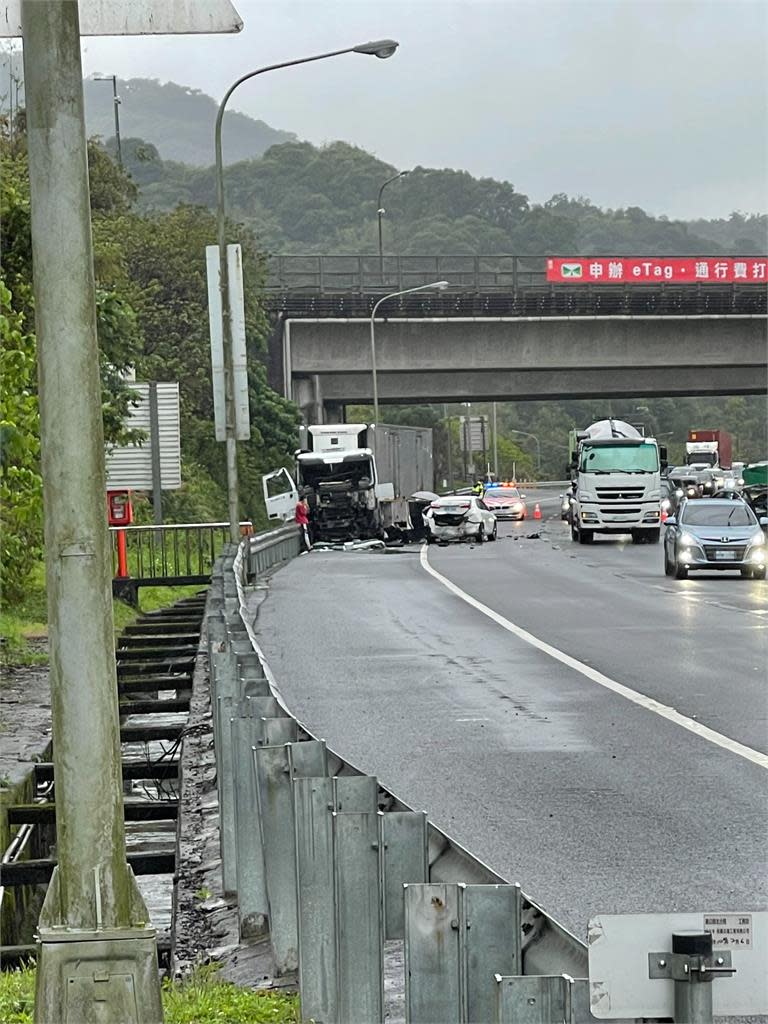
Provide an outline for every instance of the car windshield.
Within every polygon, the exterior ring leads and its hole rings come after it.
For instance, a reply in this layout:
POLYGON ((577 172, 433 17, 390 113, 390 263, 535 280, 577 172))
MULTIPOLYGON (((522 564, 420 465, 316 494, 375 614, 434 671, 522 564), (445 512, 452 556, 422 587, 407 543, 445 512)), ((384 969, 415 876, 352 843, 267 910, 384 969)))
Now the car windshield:
POLYGON ((705 505, 698 501, 688 505, 681 518, 681 522, 689 526, 724 527, 741 527, 755 525, 756 520, 748 506, 739 503, 729 504, 725 502, 721 505, 705 505))
POLYGON ((520 493, 517 488, 509 487, 498 487, 496 488, 490 488, 486 490, 485 495, 486 500, 491 499, 501 500, 506 499, 516 500, 520 498, 520 493))
POLYGON ((613 472, 636 473, 650 473, 658 471, 659 465, 656 446, 652 444, 640 443, 636 445, 616 445, 594 446, 586 445, 583 450, 580 463, 580 470, 584 472, 607 473, 613 472))

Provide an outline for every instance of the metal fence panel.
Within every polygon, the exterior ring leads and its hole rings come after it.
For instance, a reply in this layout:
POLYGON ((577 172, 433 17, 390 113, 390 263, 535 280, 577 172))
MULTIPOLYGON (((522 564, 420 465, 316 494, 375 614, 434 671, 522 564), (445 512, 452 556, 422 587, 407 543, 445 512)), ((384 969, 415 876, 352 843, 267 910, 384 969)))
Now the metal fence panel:
POLYGON ((325 740, 310 740, 288 744, 288 759, 290 778, 305 777, 322 777, 327 775, 327 754, 325 740))
POLYGON ((573 1024, 571 1007, 573 980, 566 975, 556 976, 523 976, 505 977, 497 975, 495 979, 497 1000, 496 1024, 573 1024))
POLYGON ((296 877, 292 797, 290 786, 288 755, 289 745, 256 747, 254 754, 260 822, 269 908, 270 934, 277 975, 296 969, 298 963, 296 909, 296 877))
POLYGON ((459 938, 459 904, 458 885, 454 883, 430 883, 405 886, 405 962, 406 1024, 461 1024, 463 1017, 463 988, 461 980, 459 938))
POLYGON ((234 823, 234 796, 233 761, 231 743, 224 740, 231 730, 231 712, 234 700, 231 696, 216 698, 216 712, 214 724, 214 738, 217 762, 217 781, 219 804, 220 849, 222 865, 222 882, 225 894, 236 892, 236 857, 234 823))
POLYGON ((297 874, 299 988, 303 1018, 321 1022, 336 1022, 336 936, 334 890, 332 812, 333 804, 333 781, 329 778, 310 778, 294 778, 293 785, 297 874))
POLYGON ((295 719, 289 718, 262 718, 262 736, 259 745, 270 746, 286 744, 296 742, 298 738, 298 725, 295 719))
POLYGON ((334 778, 334 809, 338 812, 376 812, 378 808, 378 781, 375 777, 365 776, 343 776, 334 778))
POLYGON ((464 903, 464 927, 462 937, 465 947, 464 961, 467 1013, 468 1022, 492 1021, 496 1000, 496 987, 494 975, 516 975, 521 973, 521 900, 520 887, 515 885, 469 885, 462 888, 462 896, 464 903))
POLYGON ((234 804, 236 871, 239 931, 241 939, 265 933, 268 915, 268 907, 261 835, 258 818, 258 807, 252 749, 261 741, 264 718, 244 715, 231 718, 233 761, 238 765, 234 775, 234 804))
POLYGON ((382 833, 385 939, 400 939, 404 937, 404 884, 426 883, 428 879, 427 817, 425 812, 393 811, 383 814, 381 819, 382 833))
POLYGON ((333 844, 335 883, 337 974, 337 1024, 380 1024, 383 1020, 383 949, 381 863, 379 843, 379 812, 345 813, 333 812, 333 844))

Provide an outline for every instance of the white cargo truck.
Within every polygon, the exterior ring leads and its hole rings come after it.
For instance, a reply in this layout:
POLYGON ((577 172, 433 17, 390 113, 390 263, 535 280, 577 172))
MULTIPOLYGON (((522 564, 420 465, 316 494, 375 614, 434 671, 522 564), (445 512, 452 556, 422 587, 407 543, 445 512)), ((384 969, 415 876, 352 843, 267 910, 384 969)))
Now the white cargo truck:
POLYGON ((293 519, 299 497, 306 497, 309 503, 310 533, 314 541, 344 541, 401 536, 408 533, 414 525, 408 499, 417 493, 433 491, 432 429, 382 424, 323 424, 301 427, 301 447, 296 453, 294 471, 280 469, 263 477, 264 498, 269 519, 293 519))
POLYGON ((634 543, 657 543, 660 535, 660 471, 666 464, 666 452, 654 438, 642 436, 636 428, 621 420, 605 419, 592 424, 584 431, 571 431, 571 455, 570 468, 573 491, 570 518, 572 540, 582 543, 591 543, 595 533, 630 534, 634 543))

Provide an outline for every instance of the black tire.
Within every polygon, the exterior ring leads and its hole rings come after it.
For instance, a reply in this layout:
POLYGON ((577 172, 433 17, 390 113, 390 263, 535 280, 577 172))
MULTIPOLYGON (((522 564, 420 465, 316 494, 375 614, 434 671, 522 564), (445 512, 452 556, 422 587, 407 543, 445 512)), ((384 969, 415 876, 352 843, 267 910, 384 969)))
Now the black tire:
POLYGON ((753 568, 751 572, 752 578, 758 580, 766 580, 766 566, 764 565, 753 568))
POLYGON ((644 540, 643 536, 643 532, 638 530, 631 530, 632 544, 641 544, 644 540))
POLYGON ((671 577, 675 574, 675 566, 674 562, 669 559, 665 548, 664 557, 664 570, 666 576, 671 577))
POLYGON ((688 578, 688 567, 680 564, 675 567, 674 573, 675 579, 680 580, 684 580, 688 578))
POLYGON ((575 526, 571 521, 570 526, 570 530, 571 540, 575 542, 579 541, 579 535, 575 526))
POLYGON ((594 536, 593 531, 578 530, 578 542, 581 544, 592 544, 594 536))
POLYGON ((661 533, 660 528, 656 528, 645 531, 646 539, 647 543, 651 544, 655 544, 659 542, 661 533))
POLYGON ((481 525, 478 531, 475 541, 477 545, 482 545, 486 539, 485 534, 484 527, 481 525))
POLYGON ((489 538, 489 541, 495 542, 497 540, 498 530, 498 525, 496 524, 495 523, 493 531, 489 538))

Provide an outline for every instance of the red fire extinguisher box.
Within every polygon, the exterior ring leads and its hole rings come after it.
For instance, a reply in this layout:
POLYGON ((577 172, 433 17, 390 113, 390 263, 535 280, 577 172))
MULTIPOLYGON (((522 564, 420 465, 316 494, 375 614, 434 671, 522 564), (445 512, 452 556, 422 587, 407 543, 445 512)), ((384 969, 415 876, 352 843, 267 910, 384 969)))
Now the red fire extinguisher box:
POLYGON ((130 525, 133 521, 133 510, 131 500, 131 491, 123 490, 125 491, 107 491, 107 502, 108 522, 110 526, 125 526, 130 525))

